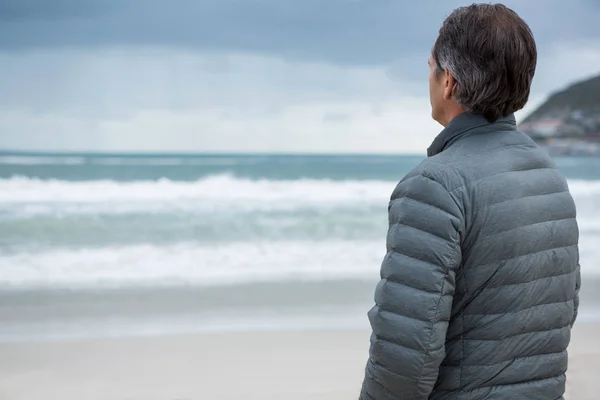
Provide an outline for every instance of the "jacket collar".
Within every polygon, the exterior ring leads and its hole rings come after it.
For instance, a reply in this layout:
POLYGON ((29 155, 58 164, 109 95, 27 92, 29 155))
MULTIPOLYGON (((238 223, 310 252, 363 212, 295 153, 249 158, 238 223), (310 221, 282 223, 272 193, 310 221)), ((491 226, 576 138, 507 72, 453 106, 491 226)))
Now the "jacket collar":
POLYGON ((516 130, 516 120, 514 114, 508 116, 491 123, 482 115, 470 112, 465 112, 454 118, 441 132, 435 139, 427 151, 428 158, 440 153, 451 145, 457 140, 461 138, 466 132, 473 131, 479 133, 508 130, 516 130))

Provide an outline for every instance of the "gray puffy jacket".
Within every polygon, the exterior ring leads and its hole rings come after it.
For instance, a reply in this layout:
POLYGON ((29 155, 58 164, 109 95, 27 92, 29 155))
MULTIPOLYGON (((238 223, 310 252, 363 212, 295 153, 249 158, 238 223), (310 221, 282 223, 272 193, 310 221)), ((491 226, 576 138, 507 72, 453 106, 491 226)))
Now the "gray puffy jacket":
POLYGON ((517 130, 514 115, 490 124, 481 116, 466 112, 454 119, 436 139, 428 151, 429 157, 399 183, 391 196, 386 254, 381 267, 381 280, 376 289, 374 306, 369 313, 372 330, 370 353, 361 394, 361 400, 563 400, 571 328, 576 318, 580 281, 576 209, 565 180, 552 161, 529 137, 517 130))

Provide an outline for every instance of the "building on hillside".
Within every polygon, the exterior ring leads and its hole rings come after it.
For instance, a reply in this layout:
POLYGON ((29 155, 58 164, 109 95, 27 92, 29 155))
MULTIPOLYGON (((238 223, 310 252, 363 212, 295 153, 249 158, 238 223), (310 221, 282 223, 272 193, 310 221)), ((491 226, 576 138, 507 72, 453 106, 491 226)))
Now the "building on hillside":
POLYGON ((563 120, 556 118, 546 118, 536 121, 534 121, 521 124, 520 128, 525 132, 533 136, 544 137, 551 137, 556 136, 560 129, 563 125, 563 120))

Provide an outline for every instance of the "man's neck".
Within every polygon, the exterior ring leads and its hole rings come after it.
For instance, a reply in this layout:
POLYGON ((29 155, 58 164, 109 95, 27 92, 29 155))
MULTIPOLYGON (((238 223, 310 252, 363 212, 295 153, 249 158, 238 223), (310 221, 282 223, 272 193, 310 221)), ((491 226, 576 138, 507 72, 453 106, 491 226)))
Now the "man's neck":
POLYGON ((457 117, 467 111, 464 108, 457 105, 456 107, 453 107, 447 110, 446 111, 442 121, 439 121, 443 127, 447 127, 450 122, 457 117))

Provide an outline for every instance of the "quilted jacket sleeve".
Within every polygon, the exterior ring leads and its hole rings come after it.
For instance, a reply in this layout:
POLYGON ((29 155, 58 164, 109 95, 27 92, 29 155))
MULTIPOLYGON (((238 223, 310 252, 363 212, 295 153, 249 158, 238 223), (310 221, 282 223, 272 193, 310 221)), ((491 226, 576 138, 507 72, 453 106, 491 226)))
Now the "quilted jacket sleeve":
POLYGON ((455 287, 455 273, 461 262, 461 242, 462 212, 450 194, 440 183, 422 175, 415 175, 404 179, 396 188, 389 203, 389 227, 387 239, 387 252, 381 267, 381 279, 375 291, 375 306, 368 312, 372 330, 370 352, 360 396, 360 400, 426 400, 431 393, 438 376, 439 367, 445 356, 445 343, 455 287))
POLYGON ((576 278, 576 282, 574 300, 574 313, 572 323, 572 327, 576 321, 578 315, 579 303, 580 303, 579 299, 579 295, 581 284, 581 272, 579 262, 577 265, 575 274, 576 278))

